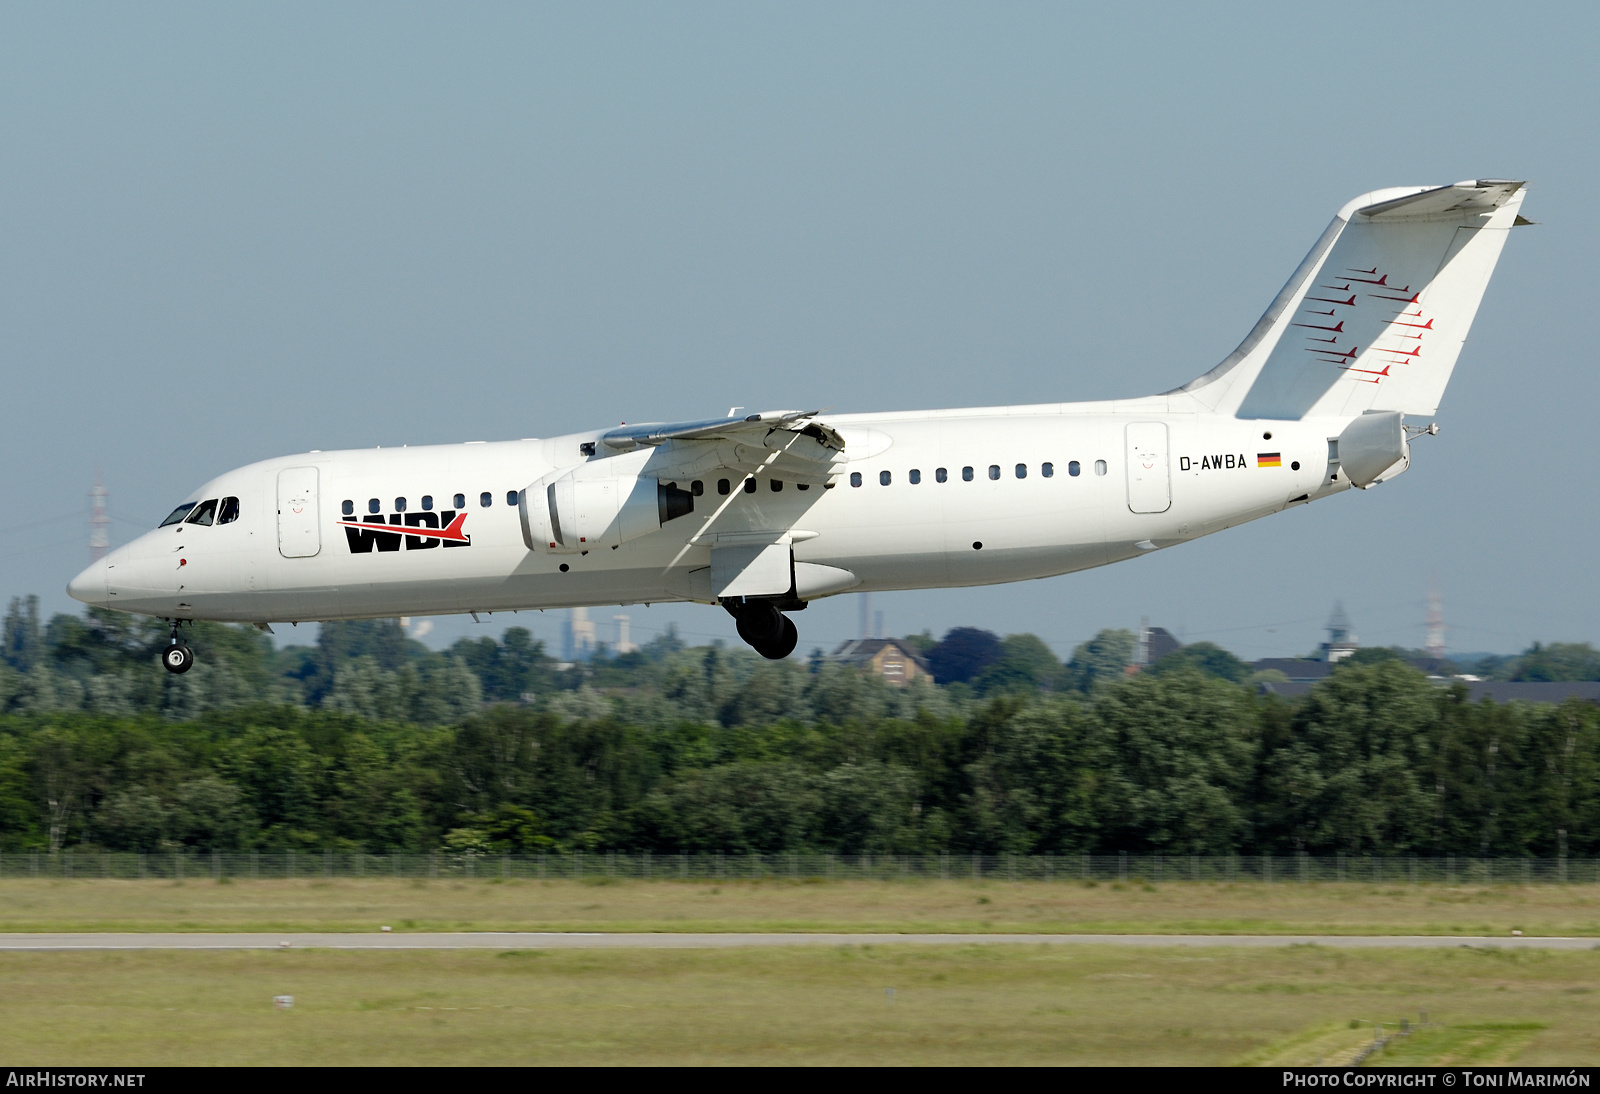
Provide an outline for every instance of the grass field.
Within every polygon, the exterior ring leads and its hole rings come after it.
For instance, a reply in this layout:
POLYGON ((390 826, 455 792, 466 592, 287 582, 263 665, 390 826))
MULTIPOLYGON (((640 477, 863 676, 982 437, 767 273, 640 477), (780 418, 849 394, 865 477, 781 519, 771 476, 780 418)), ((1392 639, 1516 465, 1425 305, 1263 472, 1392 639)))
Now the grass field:
POLYGON ((1118 883, 963 881, 540 881, 367 879, 228 881, 8 880, 0 881, 0 931, 374 930, 385 923, 399 930, 827 931, 1402 934, 1581 935, 1600 936, 1600 885, 1467 886, 1342 883, 1118 883))
POLYGON ((1154 950, 1021 944, 954 948, 890 947, 789 948, 753 951, 409 952, 300 951, 0 953, 0 1052, 10 1064, 162 1064, 817 1063, 1342 1064, 1372 1039, 1372 1023, 1431 1022, 1388 1052, 1404 1062, 1510 1062, 1573 1065, 1600 1061, 1600 1022, 1595 1021, 1600 954, 1458 949, 1372 953, 1303 946, 1249 950, 1154 950), (293 1009, 274 1010, 272 996, 294 995, 293 1009))
MULTIPOLYGON (((1600 952, 1479 949, 1348 951, 1309 946, 1193 950, 1018 944, 986 946, 801 947, 752 950, 113 952, 0 952, 0 1050, 17 1064, 408 1063, 1345 1063, 1373 1041, 1374 1024, 1413 1027, 1369 1063, 1600 1063, 1600 952), (296 1005, 274 1010, 272 996, 288 994, 296 1005)), ((230 881, 6 880, 0 883, 0 931, 193 930, 516 930, 1305 933, 1600 934, 1600 888, 1592 886, 1489 886, 1220 883, 1114 884, 978 881, 540 881, 355 879, 230 881)))

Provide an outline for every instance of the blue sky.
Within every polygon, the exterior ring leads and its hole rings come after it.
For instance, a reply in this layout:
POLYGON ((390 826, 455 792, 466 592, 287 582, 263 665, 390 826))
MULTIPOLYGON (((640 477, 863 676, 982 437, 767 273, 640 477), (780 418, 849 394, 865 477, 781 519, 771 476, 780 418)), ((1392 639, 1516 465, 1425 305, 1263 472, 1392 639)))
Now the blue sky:
MULTIPOLYGON (((1308 650, 1340 598, 1366 643, 1421 645, 1428 573, 1437 574, 1454 649, 1515 651, 1534 639, 1595 641, 1594 345, 1597 222, 1593 5, 1376 5, 807 5, 13 5, 0 12, 0 343, 7 411, 1 442, 0 596, 39 592, 48 611, 70 609, 63 586, 86 559, 87 490, 98 468, 112 493, 115 543, 134 537, 213 473, 293 451, 545 435, 624 421, 699 417, 737 405, 859 411, 1095 398, 1162 391, 1202 373, 1231 351, 1344 200, 1375 187, 1501 176, 1531 179, 1527 228, 1511 238, 1439 416, 1441 435, 1421 442, 1403 478, 1115 567, 1020 586, 876 596, 892 634, 966 624, 1042 635, 1062 653, 1101 627, 1153 622, 1257 656, 1308 650)), ((720 610, 630 608, 637 640, 675 620, 689 637, 733 635, 720 610)), ((802 651, 853 635, 858 604, 844 596, 801 615, 802 651)), ((510 622, 440 621, 430 642, 510 622)), ((555 640, 557 616, 515 618, 555 640)))

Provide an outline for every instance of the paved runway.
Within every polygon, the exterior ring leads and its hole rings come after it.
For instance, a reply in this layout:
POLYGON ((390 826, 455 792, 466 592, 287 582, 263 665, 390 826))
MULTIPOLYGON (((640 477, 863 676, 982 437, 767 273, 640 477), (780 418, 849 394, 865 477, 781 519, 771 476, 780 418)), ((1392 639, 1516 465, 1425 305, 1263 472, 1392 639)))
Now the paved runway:
POLYGON ((1310 944, 1344 949, 1481 947, 1574 950, 1600 948, 1600 937, 1542 937, 1285 935, 894 934, 802 933, 613 933, 500 932, 328 933, 74 933, 0 934, 0 950, 20 951, 105 950, 225 950, 290 948, 360 950, 543 949, 704 949, 781 946, 1038 944, 1149 947, 1281 947, 1310 944))

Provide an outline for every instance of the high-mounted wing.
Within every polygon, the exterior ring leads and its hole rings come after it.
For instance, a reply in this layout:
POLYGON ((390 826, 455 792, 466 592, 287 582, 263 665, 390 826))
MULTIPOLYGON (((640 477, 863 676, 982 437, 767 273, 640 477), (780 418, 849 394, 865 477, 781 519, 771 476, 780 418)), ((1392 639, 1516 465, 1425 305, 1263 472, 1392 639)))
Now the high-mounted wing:
POLYGON ((619 427, 600 436, 599 443, 615 454, 629 452, 645 447, 656 448, 645 469, 650 476, 663 480, 686 479, 723 468, 743 475, 757 474, 810 485, 827 485, 844 461, 845 440, 837 431, 817 419, 819 411, 779 411, 678 423, 651 423, 619 427))
MULTIPOLYGON (((522 491, 519 505, 524 539, 530 549, 581 553, 599 546, 615 547, 654 532, 696 509, 689 483, 724 472, 730 478, 752 476, 810 486, 828 486, 845 463, 845 440, 836 430, 815 419, 818 412, 784 411, 700 421, 623 426, 599 436, 586 462, 553 471, 522 491)), ((770 533, 772 543, 788 533, 789 528, 757 529, 741 526, 730 531, 770 533)))
POLYGON ((831 434, 841 448, 844 443, 835 432, 813 421, 821 411, 775 411, 740 416, 675 423, 648 423, 619 427, 602 435, 601 440, 607 447, 617 451, 628 451, 641 445, 657 445, 673 440, 702 439, 730 439, 762 435, 775 428, 791 428, 803 422, 818 430, 831 434))

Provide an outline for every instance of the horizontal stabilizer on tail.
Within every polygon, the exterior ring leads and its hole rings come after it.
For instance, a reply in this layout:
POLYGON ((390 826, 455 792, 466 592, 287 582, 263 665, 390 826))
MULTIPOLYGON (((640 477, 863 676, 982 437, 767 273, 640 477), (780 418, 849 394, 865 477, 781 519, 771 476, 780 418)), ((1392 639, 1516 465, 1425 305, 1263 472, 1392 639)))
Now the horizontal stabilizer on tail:
POLYGON ((1243 418, 1296 420, 1310 416, 1351 416, 1374 410, 1426 415, 1436 411, 1509 229, 1517 223, 1524 190, 1518 181, 1474 180, 1443 187, 1414 187, 1373 192, 1346 204, 1243 344, 1223 364, 1181 389, 1212 410, 1243 418))
POLYGON ((1357 215, 1368 220, 1390 221, 1471 213, 1488 213, 1496 209, 1523 186, 1523 182, 1504 180, 1478 180, 1458 183, 1451 186, 1426 189, 1408 196, 1364 206, 1357 211, 1357 215))

